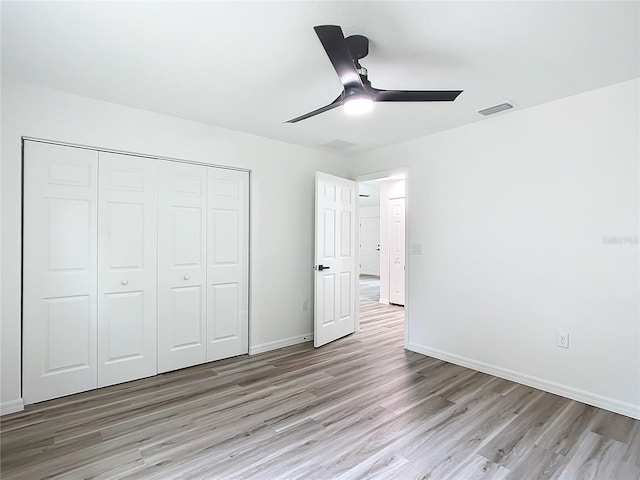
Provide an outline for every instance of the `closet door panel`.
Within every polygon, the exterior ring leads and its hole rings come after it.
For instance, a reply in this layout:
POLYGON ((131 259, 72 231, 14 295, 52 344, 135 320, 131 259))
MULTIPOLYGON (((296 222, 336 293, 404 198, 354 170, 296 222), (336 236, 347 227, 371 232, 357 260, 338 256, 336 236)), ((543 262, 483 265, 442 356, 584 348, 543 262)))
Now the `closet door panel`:
POLYGON ((206 167, 166 161, 161 161, 159 167, 159 234, 158 243, 159 253, 158 262, 159 268, 158 365, 160 373, 206 362, 206 262, 206 179, 206 167))
POLYGON ((98 326, 98 386, 105 386, 157 374, 156 325, 157 196, 157 164, 155 160, 125 155, 100 152, 99 163, 98 262, 98 326))
POLYGON ((26 141, 24 148, 24 215, 23 256, 23 396, 26 404, 37 402, 95 388, 97 383, 96 347, 97 241, 97 151, 26 141))
POLYGON ((207 279, 207 360, 211 361, 242 354, 248 353, 248 218, 249 173, 215 168, 210 168, 208 174, 207 279))

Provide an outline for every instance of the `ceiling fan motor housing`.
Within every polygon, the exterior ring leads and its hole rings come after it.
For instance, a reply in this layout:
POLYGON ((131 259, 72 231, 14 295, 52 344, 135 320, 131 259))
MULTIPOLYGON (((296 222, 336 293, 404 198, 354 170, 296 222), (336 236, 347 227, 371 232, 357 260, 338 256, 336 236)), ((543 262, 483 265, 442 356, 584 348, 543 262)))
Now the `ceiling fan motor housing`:
POLYGON ((369 51, 369 41, 367 37, 360 35, 352 35, 345 38, 347 43, 353 59, 356 61, 367 56, 369 51))

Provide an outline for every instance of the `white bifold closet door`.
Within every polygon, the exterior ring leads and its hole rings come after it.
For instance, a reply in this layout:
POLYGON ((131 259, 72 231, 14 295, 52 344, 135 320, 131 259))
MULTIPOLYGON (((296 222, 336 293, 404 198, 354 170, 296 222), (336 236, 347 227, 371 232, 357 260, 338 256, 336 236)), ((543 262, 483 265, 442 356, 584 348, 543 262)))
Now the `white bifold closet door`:
POLYGON ((207 227, 207 361, 211 361, 248 353, 248 258, 249 236, 249 173, 245 172, 215 168, 208 168, 207 227))
POLYGON ((159 170, 159 194, 158 283, 159 287, 158 336, 158 372, 164 372, 237 355, 248 353, 248 173, 244 172, 172 162, 161 162, 159 170))
POLYGON ((157 374, 156 333, 156 308, 157 214, 157 161, 147 158, 99 152, 98 237, 98 386, 106 386, 157 374))
POLYGON ((23 327, 23 398, 28 404, 148 376, 163 372, 248 353, 249 173, 212 167, 29 141, 24 143, 23 327))
POLYGON ((167 161, 159 164, 159 188, 158 285, 159 292, 158 309, 158 372, 164 372, 207 362, 206 319, 206 250, 207 167, 167 161))
POLYGON ((96 338, 97 320, 97 211, 98 152, 75 148, 66 148, 40 143, 26 142, 23 149, 26 160, 24 164, 23 285, 23 399, 28 404, 91 389, 97 386, 96 338))

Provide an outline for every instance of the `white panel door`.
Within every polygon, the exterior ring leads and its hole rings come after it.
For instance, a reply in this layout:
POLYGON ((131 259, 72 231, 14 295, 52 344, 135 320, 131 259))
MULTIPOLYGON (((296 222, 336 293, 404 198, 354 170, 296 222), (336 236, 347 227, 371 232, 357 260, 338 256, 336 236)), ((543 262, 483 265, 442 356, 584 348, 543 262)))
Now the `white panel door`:
POLYGON ((314 346, 318 347, 349 334, 355 332, 356 240, 355 197, 356 185, 353 181, 316 171, 315 212, 315 259, 314 346))
POLYGON ((405 198, 389 199, 389 224, 390 266, 390 280, 389 285, 390 293, 389 302, 393 304, 404 306, 405 302, 405 198))
POLYGON ((207 266, 207 360, 211 361, 248 353, 248 263, 249 227, 249 173, 245 172, 215 168, 208 168, 207 266))
POLYGON ((24 147, 23 302, 23 396, 26 404, 37 402, 95 388, 97 384, 96 346, 97 244, 97 178, 98 156, 96 151, 26 141, 24 147))
POLYGON ((151 159, 100 152, 99 157, 98 246, 98 386, 106 386, 157 374, 156 335, 156 313, 157 291, 156 284, 157 232, 157 162, 151 159))
POLYGON ((158 261, 158 371, 163 372, 178 369, 206 362, 206 243, 207 167, 162 160, 159 164, 158 261))
POLYGON ((360 262, 361 266, 360 273, 362 274, 380 276, 380 217, 365 217, 360 220, 360 262))

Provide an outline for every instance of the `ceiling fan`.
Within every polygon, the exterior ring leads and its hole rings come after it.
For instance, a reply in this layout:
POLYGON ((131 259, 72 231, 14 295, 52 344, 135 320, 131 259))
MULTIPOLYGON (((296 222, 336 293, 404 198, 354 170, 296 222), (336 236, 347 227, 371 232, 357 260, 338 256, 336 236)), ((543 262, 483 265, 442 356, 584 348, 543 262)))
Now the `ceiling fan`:
POLYGON ((375 102, 421 102, 454 101, 463 90, 439 91, 425 91, 383 90, 372 87, 367 77, 367 70, 358 62, 368 54, 369 39, 361 35, 353 35, 345 38, 340 26, 326 25, 313 27, 344 87, 343 92, 330 104, 290 120, 284 123, 295 123, 343 105, 347 113, 357 114, 367 112, 372 109, 375 102))

